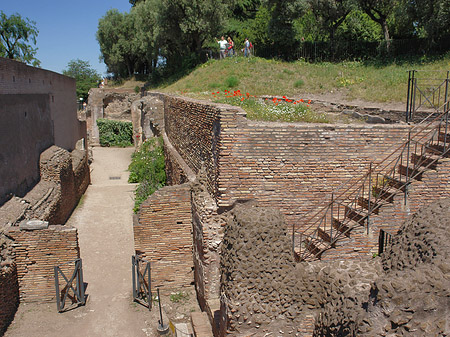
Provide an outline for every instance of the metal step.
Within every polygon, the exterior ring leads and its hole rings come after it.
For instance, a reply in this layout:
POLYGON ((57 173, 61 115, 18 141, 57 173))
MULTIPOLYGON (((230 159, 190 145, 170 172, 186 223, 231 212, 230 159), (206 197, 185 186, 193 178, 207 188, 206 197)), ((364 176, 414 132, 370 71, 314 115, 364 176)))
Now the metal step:
POLYGON ((440 132, 438 136, 438 137, 439 142, 446 143, 444 144, 449 144, 450 142, 450 134, 445 134, 444 132, 440 132))
POLYGON ((371 208, 371 213, 378 214, 379 214, 379 209, 380 205, 375 203, 372 201, 370 201, 370 205, 368 199, 363 197, 359 197, 358 200, 358 205, 368 210, 369 210, 369 205, 371 208))
POLYGON ((308 251, 315 256, 320 259, 321 254, 324 252, 324 248, 321 248, 319 247, 314 243, 310 240, 306 239, 304 239, 305 246, 308 251))
POLYGON ((396 189, 400 190, 404 192, 406 189, 406 182, 403 182, 396 179, 392 178, 388 176, 384 176, 384 178, 386 181, 386 185, 387 185, 396 189))
POLYGON ((332 243, 332 239, 330 235, 320 228, 318 228, 318 232, 317 233, 320 238, 326 242, 328 242, 334 249, 335 247, 335 243, 332 243))
POLYGON ((332 221, 332 226, 338 231, 344 234, 345 236, 350 237, 350 231, 351 231, 350 227, 349 227, 341 222, 341 221, 335 218, 333 218, 332 221))
POLYGON ((425 150, 426 152, 441 156, 446 157, 450 157, 450 151, 448 151, 448 147, 446 148, 443 147, 445 146, 435 144, 431 144, 427 146, 426 145, 425 150))
POLYGON ((436 160, 432 158, 421 155, 418 155, 414 153, 411 156, 411 160, 415 165, 424 167, 434 170, 438 169, 437 168, 437 160, 436 160))
POLYGON ((399 165, 398 168, 398 173, 399 173, 405 176, 408 176, 416 180, 421 181, 422 179, 423 171, 415 170, 412 167, 408 168, 407 167, 403 165, 399 165))
POLYGON ((395 193, 393 193, 389 192, 382 188, 374 187, 373 189, 374 197, 378 199, 382 199, 386 201, 386 202, 393 203, 394 199, 395 193))
POLYGON ((361 225, 365 225, 362 222, 368 217, 365 215, 360 214, 360 213, 353 209, 348 206, 345 206, 345 217, 349 219, 356 222, 361 225))

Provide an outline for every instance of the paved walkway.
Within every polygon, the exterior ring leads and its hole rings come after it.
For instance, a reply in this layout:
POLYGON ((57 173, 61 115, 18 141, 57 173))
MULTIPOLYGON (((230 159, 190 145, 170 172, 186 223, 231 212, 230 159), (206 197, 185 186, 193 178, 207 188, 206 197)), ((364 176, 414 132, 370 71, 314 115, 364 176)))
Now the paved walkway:
POLYGON ((147 309, 132 302, 131 259, 134 251, 132 221, 133 193, 135 186, 127 183, 128 175, 127 169, 133 148, 97 148, 93 150, 94 161, 91 167, 91 184, 88 188, 81 205, 75 211, 67 223, 78 228, 79 241, 83 263, 84 281, 88 283, 87 291, 88 299, 86 306, 61 314, 57 313, 55 302, 42 305, 32 304, 21 304, 13 322, 5 335, 6 337, 31 336, 136 336, 154 336, 154 317, 147 309))

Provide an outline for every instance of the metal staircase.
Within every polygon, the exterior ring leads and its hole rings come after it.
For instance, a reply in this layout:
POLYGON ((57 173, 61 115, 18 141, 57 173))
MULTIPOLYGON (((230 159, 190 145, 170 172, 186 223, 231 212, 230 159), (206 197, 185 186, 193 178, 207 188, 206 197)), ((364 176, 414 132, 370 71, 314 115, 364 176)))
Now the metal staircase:
POLYGON ((371 223, 371 218, 379 213, 380 208, 393 202, 396 195, 403 194, 406 202, 410 184, 421 180, 424 173, 429 170, 435 170, 440 159, 444 157, 450 157, 449 103, 447 99, 449 79, 447 71, 447 78, 439 85, 431 89, 422 89, 418 84, 418 78, 415 71, 410 72, 408 88, 408 100, 406 112, 407 121, 413 120, 414 116, 425 104, 432 109, 422 121, 410 129, 407 140, 391 152, 386 158, 376 165, 370 163, 368 170, 359 176, 348 181, 331 195, 331 200, 317 212, 307 217, 304 225, 300 228, 293 227, 293 249, 297 260, 302 261, 320 259, 322 254, 329 249, 335 248, 341 239, 351 236, 352 231, 356 228, 364 228, 369 235, 371 223))

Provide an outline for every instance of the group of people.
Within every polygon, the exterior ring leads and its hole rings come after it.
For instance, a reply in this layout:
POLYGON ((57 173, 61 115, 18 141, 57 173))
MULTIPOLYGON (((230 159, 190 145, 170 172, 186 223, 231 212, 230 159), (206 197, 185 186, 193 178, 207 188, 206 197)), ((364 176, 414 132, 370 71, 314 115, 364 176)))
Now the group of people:
MULTIPOLYGON (((221 39, 216 41, 219 43, 220 55, 220 59, 222 59, 226 57, 231 57, 236 55, 235 50, 235 45, 233 40, 229 36, 226 40, 224 36, 222 36, 221 39)), ((251 43, 248 39, 249 38, 245 38, 244 44, 244 48, 240 50, 244 53, 244 57, 249 57, 251 54, 251 50, 253 47, 251 43)))

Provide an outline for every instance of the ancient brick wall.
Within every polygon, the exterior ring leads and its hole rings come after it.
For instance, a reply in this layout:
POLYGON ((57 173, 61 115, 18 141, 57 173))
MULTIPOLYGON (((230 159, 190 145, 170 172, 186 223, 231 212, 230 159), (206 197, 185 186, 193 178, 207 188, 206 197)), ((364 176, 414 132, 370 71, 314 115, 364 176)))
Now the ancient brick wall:
POLYGON ((176 97, 162 96, 165 102, 165 130, 172 145, 192 170, 197 173, 203 164, 206 170, 208 189, 216 200, 219 207, 226 207, 239 199, 256 199, 260 204, 279 208, 285 216, 287 225, 297 224, 306 212, 316 207, 323 200, 330 197, 331 191, 347 180, 368 167, 370 162, 380 162, 392 147, 403 142, 407 133, 408 126, 399 124, 393 125, 342 124, 335 125, 295 123, 266 123, 247 120, 243 111, 234 107, 213 104, 176 97))
POLYGON ((134 240, 136 253, 151 262, 152 287, 162 287, 161 290, 168 289, 175 289, 190 285, 193 281, 192 241, 191 195, 189 184, 174 186, 167 186, 155 192, 141 205, 139 213, 134 222, 134 240))
POLYGON ((9 324, 13 319, 19 304, 19 289, 17 271, 17 265, 14 263, 8 266, 0 268, 0 335, 5 331, 9 324))
MULTIPOLYGON (((19 284, 20 300, 27 302, 36 302, 55 301, 54 266, 61 265, 65 263, 70 262, 80 257, 77 232, 76 228, 69 226, 55 225, 45 229, 31 231, 21 230, 17 227, 9 227, 7 233, 12 238, 15 248, 15 261, 17 265, 17 271, 19 284)), ((74 267, 71 265, 66 265, 63 269, 67 274, 74 267)))
POLYGON ((0 146, 2 150, 0 157, 0 204, 5 202, 9 193, 22 196, 39 180, 39 156, 42 151, 54 144, 70 151, 74 149, 78 140, 86 137, 86 124, 77 120, 75 83, 74 79, 49 71, 28 66, 23 63, 3 58, 0 58, 0 130, 1 135, 0 146))

